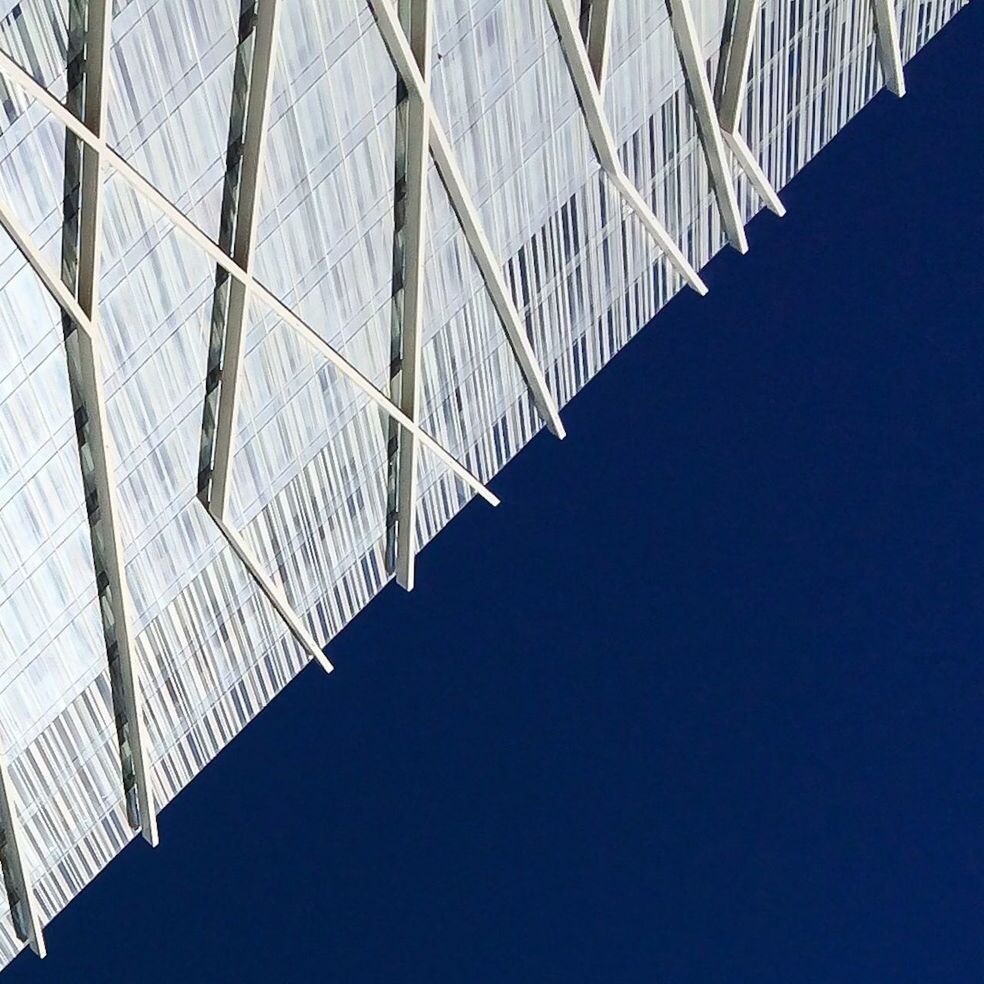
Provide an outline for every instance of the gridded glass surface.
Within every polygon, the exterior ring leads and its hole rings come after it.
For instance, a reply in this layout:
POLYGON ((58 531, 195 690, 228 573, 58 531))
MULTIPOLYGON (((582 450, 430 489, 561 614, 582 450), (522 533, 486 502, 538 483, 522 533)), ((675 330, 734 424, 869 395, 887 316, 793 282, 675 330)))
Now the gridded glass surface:
MULTIPOLYGON (((100 320, 103 384, 118 501, 117 521, 133 606, 133 655, 141 675, 154 795, 164 806, 309 660, 195 496, 216 269, 208 255, 107 168, 104 173, 100 320)), ((51 919, 130 839, 120 780, 120 761, 59 312, 12 244, 0 236, 0 749, 8 758, 42 921, 51 919)), ((566 403, 680 288, 680 281, 598 166, 546 4, 524 0, 442 0, 434 4, 432 80, 434 103, 555 399, 566 403)), ((394 375, 394 224, 401 87, 371 14, 361 0, 281 0, 253 273, 384 393, 394 375)), ((228 518, 320 644, 325 644, 388 582, 387 535, 393 524, 393 428, 379 407, 254 293, 246 317, 228 518)), ((233 84, 244 55, 239 0, 115 0, 107 140, 213 239, 218 239, 230 159, 230 112, 242 97, 233 84)), ((435 166, 428 165, 420 426, 481 479, 488 481, 543 425, 435 166)), ((765 0, 752 55, 742 132, 775 186, 782 187, 882 86, 868 0, 765 0)), ((721 225, 665 5, 615 2, 605 106, 624 167, 693 263, 703 265, 724 243, 721 225)), ((66 153, 64 132, 16 86, 0 84, 0 195, 54 269, 61 265, 66 153)), ((61 100, 67 96, 70 7, 60 0, 0 1, 0 46, 61 100)), ((429 449, 419 444, 419 495, 412 521, 423 546, 474 496, 429 449)), ((960 0, 899 0, 902 56, 909 57, 962 6, 960 0)), ((726 2, 693 3, 710 73, 717 59, 726 2)), ((18 951, 5 893, 0 892, 0 966, 18 951)), ((742 175, 735 173, 740 205, 747 219, 762 206, 742 175)))

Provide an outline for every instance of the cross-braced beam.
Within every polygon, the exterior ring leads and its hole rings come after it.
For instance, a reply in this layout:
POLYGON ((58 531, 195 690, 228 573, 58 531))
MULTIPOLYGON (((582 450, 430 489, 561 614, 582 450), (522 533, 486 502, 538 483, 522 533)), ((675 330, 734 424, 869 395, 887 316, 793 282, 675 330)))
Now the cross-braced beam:
POLYGON ((609 42, 614 4, 614 0, 582 0, 581 32, 587 55, 599 93, 603 95, 608 73, 607 66, 610 46, 609 42))
MULTIPOLYGON (((106 649, 112 701, 117 732, 124 799, 129 825, 156 846, 158 835, 140 679, 132 648, 131 606, 117 519, 115 464, 112 459, 99 357, 89 333, 78 330, 78 320, 67 310, 62 316, 69 385, 74 409, 82 481, 90 530, 90 542, 106 649)), ((99 151, 66 132, 64 212, 62 242, 62 280, 78 299, 79 306, 92 323, 97 322, 102 213, 99 151)), ((112 0, 90 0, 69 5, 68 48, 68 106, 97 137, 102 133, 106 110, 112 0)))
POLYGON ((566 0, 546 0, 556 27, 558 36, 581 107, 588 133, 601 166, 628 206, 645 227, 650 236, 684 280, 700 294, 706 294, 708 288, 628 177, 619 158, 614 137, 605 115, 598 86, 585 47, 566 0))
POLYGON ((774 188, 741 134, 739 129, 745 103, 752 50, 762 0, 730 0, 725 21, 715 87, 715 100, 723 136, 730 150, 763 203, 778 216, 785 216, 785 210, 774 188))
POLYGON ((705 156, 712 185, 726 234, 731 244, 742 253, 747 252, 748 246, 730 169, 726 156, 724 141, 706 71, 702 48, 689 0, 667 0, 671 23, 699 133, 705 156))
MULTIPOLYGON (((414 422, 314 329, 226 253, 131 165, 71 113, 4 52, 0 50, 0 74, 9 79, 45 108, 63 125, 87 145, 98 151, 102 163, 111 169, 143 198, 155 207, 183 234, 212 260, 245 286, 248 293, 257 297, 328 362, 385 413, 413 432, 422 445, 428 449, 471 489, 492 505, 499 505, 499 500, 481 481, 459 462, 430 435, 414 422)), ((42 281, 65 311, 79 308, 73 297, 69 302, 51 286, 47 274, 41 271, 47 266, 40 254, 34 249, 24 252, 42 281)), ((17 227, 8 209, 0 204, 0 223, 17 227)), ((80 327, 88 332, 91 324, 83 312, 83 319, 75 318, 80 327)))
MULTIPOLYGON (((239 27, 239 41, 231 104, 226 171, 221 212, 219 244, 246 272, 251 272, 258 215, 259 180, 262 172, 267 130, 266 119, 270 101, 275 59, 279 0, 242 0, 239 27)), ((237 400, 243 360, 243 343, 250 296, 246 285, 218 265, 215 277, 198 480, 199 498, 213 515, 223 519, 227 510, 235 429, 237 400)))
POLYGON ((395 68, 407 89, 422 103, 429 130, 429 148, 471 251, 483 278, 491 300, 503 325, 516 358, 542 419, 556 436, 563 437, 565 433, 556 403, 549 389, 503 275, 458 165, 451 144, 444 131, 405 32, 389 0, 367 0, 395 68))
POLYGON ((41 959, 46 955, 46 951, 37 901, 34 893, 33 880, 24 860, 23 849, 23 835, 16 806, 16 797, 10 778, 5 755, 0 751, 0 866, 15 932, 19 940, 28 944, 41 959))
POLYGON ((905 85, 903 64, 898 27, 898 22, 894 0, 872 0, 876 34, 880 60, 887 87, 899 97, 905 96, 905 85))
MULTIPOLYGON (((397 143, 394 182, 396 193, 394 212, 394 369, 391 396, 413 421, 419 418, 427 201, 430 120, 423 99, 401 85, 397 116, 397 143)), ((397 429, 390 460, 391 513, 395 518, 395 530, 389 531, 387 553, 398 584, 410 591, 414 585, 416 546, 416 512, 419 461, 417 441, 411 433, 397 429)), ((432 10, 430 0, 400 0, 398 14, 425 86, 429 84, 432 10)))

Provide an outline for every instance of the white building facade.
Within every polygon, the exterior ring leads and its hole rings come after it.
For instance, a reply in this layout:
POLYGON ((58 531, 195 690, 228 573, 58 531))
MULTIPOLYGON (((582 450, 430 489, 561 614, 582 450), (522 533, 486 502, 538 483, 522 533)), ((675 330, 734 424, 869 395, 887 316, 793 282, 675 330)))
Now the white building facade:
POLYGON ((391 580, 412 588, 415 556, 472 497, 497 502, 487 483, 542 426, 563 437, 562 407, 680 289, 704 290, 699 270, 724 245, 746 250, 744 226, 763 206, 782 214, 781 189, 881 87, 904 93, 904 65, 966 0, 19 0, 0 3, 0 601, 0 967, 27 945, 44 954, 43 927, 138 833, 156 843, 158 813, 308 661, 330 670, 330 639, 391 580))

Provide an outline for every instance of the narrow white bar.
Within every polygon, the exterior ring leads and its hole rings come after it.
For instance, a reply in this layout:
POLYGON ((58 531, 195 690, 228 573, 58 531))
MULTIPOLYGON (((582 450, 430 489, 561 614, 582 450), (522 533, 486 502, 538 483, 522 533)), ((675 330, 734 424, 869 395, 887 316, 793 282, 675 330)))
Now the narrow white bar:
POLYGON ((905 96, 904 70, 899 35, 897 14, 894 0, 872 0, 875 26, 880 60, 887 88, 899 97, 905 96))
POLYGON ((206 510, 257 586, 278 613, 295 639, 308 654, 314 660, 327 672, 332 672, 333 666, 319 645, 306 628, 300 616, 295 612, 280 587, 265 574, 259 562, 248 547, 241 535, 232 529, 225 521, 206 510))
POLYGON ((730 35, 722 49, 719 70, 719 90, 717 94, 718 113, 722 130, 731 134, 738 129, 744 109, 752 48, 761 4, 761 0, 733 0, 734 10, 730 25, 730 35))
MULTIPOLYGON (((373 402, 401 425, 414 431, 417 439, 443 462, 470 488, 492 505, 499 505, 499 500, 485 485, 442 447, 434 438, 412 421, 368 379, 294 312, 229 256, 124 159, 79 121, 4 52, 0 50, 0 72, 42 105, 63 125, 87 144, 98 150, 102 160, 139 194, 156 207, 184 234, 209 257, 260 299, 373 402)), ((32 265, 60 305, 74 317, 85 331, 90 327, 88 317, 77 318, 78 305, 72 297, 71 307, 65 303, 64 294, 53 288, 41 273, 51 274, 33 246, 31 251, 36 259, 41 259, 40 266, 32 265)), ((5 211, 8 222, 13 217, 1 205, 0 213, 5 211)))
POLYGON ((41 958, 46 957, 46 948, 32 878, 23 858, 23 834, 16 805, 16 795, 11 782, 5 754, 0 751, 0 825, 3 829, 4 839, 2 874, 8 898, 14 897, 20 899, 23 905, 26 926, 23 935, 12 910, 11 915, 17 935, 41 958))
MULTIPOLYGON (((258 218, 259 181, 262 174, 267 132, 266 119, 270 102, 275 64, 279 0, 257 0, 245 127, 239 186, 236 225, 232 256, 246 272, 251 272, 258 218)), ((244 281, 233 279, 230 288, 218 405, 216 414, 211 482, 206 506, 220 519, 226 515, 229 494, 238 396, 243 354, 242 346, 249 306, 249 292, 244 281)))
POLYGON ((389 0, 367 0, 390 56, 408 91, 420 100, 429 119, 430 149, 467 242, 482 275, 489 295, 506 332, 521 370, 542 418, 553 433, 562 439, 565 431, 555 402, 504 279, 499 261, 494 255, 477 210, 472 201, 449 141, 444 132, 408 41, 389 0))
MULTIPOLYGON (((100 149, 83 143, 80 195, 80 225, 77 293, 80 307, 90 319, 90 329, 75 332, 79 362, 75 380, 87 418, 89 455, 92 463, 92 478, 98 500, 98 550, 94 547, 94 559, 107 578, 112 600, 113 624, 119 663, 120 694, 113 693, 114 703, 121 697, 123 706, 113 710, 127 722, 126 742, 120 741, 121 764, 128 753, 132 766, 142 836, 154 847, 159 839, 145 722, 145 709, 137 662, 133 655, 131 601, 125 573, 125 560, 119 533, 116 468, 107 422, 99 353, 92 340, 98 333, 98 314, 102 219, 103 215, 101 161, 100 149)), ((112 7, 112 0, 88 0, 86 11, 84 87, 84 121, 97 137, 102 135, 107 106, 112 7)))
POLYGON ((732 245, 742 253, 747 252, 748 245, 733 183, 731 170, 727 160, 720 126, 705 68, 705 60, 689 0, 667 0, 673 30, 708 167, 709 174, 727 236, 732 245))
POLYGON ((730 133, 724 130, 723 135, 726 143, 757 194, 770 210, 779 217, 785 216, 786 210, 767 176, 764 172, 742 136, 739 132, 730 133))
POLYGON ((618 155, 614 137, 605 115, 598 86, 584 45, 566 0, 546 0, 558 32, 558 36, 581 107, 588 133, 601 165, 616 188, 657 245, 680 275, 700 294, 706 294, 708 288, 634 186, 623 168, 618 155))
POLYGON ((608 72, 607 67, 610 45, 611 22, 614 9, 614 0, 591 0, 588 16, 587 34, 584 40, 588 57, 599 93, 603 95, 608 72))
MULTIPOLYGON (((416 93, 408 92, 405 220, 403 228, 404 248, 404 269, 402 327, 401 406, 410 419, 417 421, 419 416, 420 382, 426 236, 427 178, 429 157, 430 123, 424 100, 416 93)), ((418 464, 417 441, 411 432, 401 429, 399 443, 397 507, 398 511, 396 567, 396 581, 406 590, 413 590, 415 573, 418 464)), ((432 13, 430 0, 407 0, 406 8, 409 21, 409 43, 425 86, 429 84, 431 49, 431 27, 432 13)))

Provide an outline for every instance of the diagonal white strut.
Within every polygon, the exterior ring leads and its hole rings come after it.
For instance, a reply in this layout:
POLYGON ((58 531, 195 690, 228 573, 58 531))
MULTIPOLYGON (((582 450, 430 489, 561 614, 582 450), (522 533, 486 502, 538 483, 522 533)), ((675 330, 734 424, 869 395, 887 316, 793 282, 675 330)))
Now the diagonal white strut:
POLYGON ((905 95, 904 69, 900 44, 895 0, 872 0, 876 34, 880 60, 887 87, 896 95, 900 97, 905 95))
POLYGON ((785 208, 768 178, 742 136, 739 128, 745 104, 753 43, 761 7, 761 0, 730 0, 723 36, 715 88, 715 99, 724 140, 762 202, 779 217, 785 215, 785 208))
MULTIPOLYGON (((77 326, 64 337, 73 399, 83 412, 76 417, 83 485, 90 507, 91 547, 103 621, 112 699, 117 725, 124 797, 129 824, 154 846, 158 841, 156 810, 152 786, 142 689, 132 644, 131 601, 125 573, 125 562, 119 532, 116 469, 107 420, 100 355, 92 341, 92 333, 78 330, 78 322, 68 310, 69 323, 77 326)), ((79 207, 77 283, 71 272, 80 308, 95 326, 98 322, 102 205, 99 149, 83 144, 79 207)), ((84 38, 84 71, 77 94, 84 88, 79 109, 86 125, 98 136, 102 133, 106 116, 112 0, 90 0, 70 16, 86 18, 80 41, 84 38)), ((76 242, 72 231, 68 254, 75 253, 76 242)))
POLYGON ((502 274, 500 262, 495 256, 477 210, 468 191, 451 146, 434 108, 427 84, 423 78, 407 37, 389 0, 366 0, 396 69, 408 91, 422 103, 429 127, 429 147, 467 242, 482 275, 491 300, 503 325, 521 370, 542 418, 556 436, 563 437, 565 433, 557 407, 502 274))
POLYGON ((619 158, 614 137, 605 115, 598 86, 582 40, 566 0, 546 0, 556 26, 559 39, 582 110, 586 127, 601 166, 635 215, 642 223, 651 237, 680 275, 700 294, 706 294, 708 288, 628 177, 619 158))
POLYGON ((738 205, 731 173, 726 156, 724 142, 707 75, 700 39, 689 0, 666 0, 686 82, 718 207, 727 236, 732 245, 742 253, 747 252, 748 246, 741 214, 738 205))
MULTIPOLYGON (((483 483, 459 462, 430 435, 411 420, 368 379, 272 292, 248 273, 123 158, 83 124, 4 52, 0 49, 0 72, 47 109, 57 120, 86 144, 99 152, 103 163, 112 169, 139 194, 163 213, 171 222, 212 260, 245 286, 248 292, 255 295, 317 351, 343 376, 350 381, 384 412, 414 433, 422 445, 426 447, 470 488, 492 505, 499 505, 499 500, 483 483)), ((46 264, 40 253, 32 248, 27 251, 21 250, 62 308, 72 314, 83 330, 90 331, 88 317, 78 318, 71 308, 79 309, 77 303, 65 297, 43 272, 46 264)), ((0 222, 17 226, 8 208, 0 204, 0 222)))
POLYGON ((4 751, 0 751, 0 867, 16 935, 22 942, 26 942, 39 957, 44 958, 46 951, 39 911, 31 874, 24 861, 23 850, 24 839, 18 813, 15 792, 12 785, 4 751))

